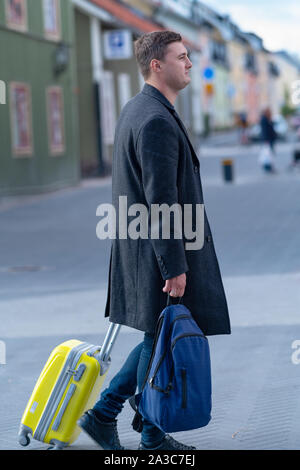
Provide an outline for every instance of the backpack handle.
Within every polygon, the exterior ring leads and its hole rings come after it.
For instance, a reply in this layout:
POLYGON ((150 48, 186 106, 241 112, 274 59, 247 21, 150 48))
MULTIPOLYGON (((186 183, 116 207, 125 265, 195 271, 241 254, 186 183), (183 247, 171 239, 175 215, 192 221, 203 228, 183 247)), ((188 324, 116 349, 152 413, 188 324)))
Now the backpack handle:
MULTIPOLYGON (((172 303, 170 301, 171 297, 168 291, 168 295, 167 304, 166 306, 169 306, 171 304, 172 306, 172 303)), ((181 302, 182 298, 183 297, 180 297, 178 302, 176 303, 179 304, 181 302)))

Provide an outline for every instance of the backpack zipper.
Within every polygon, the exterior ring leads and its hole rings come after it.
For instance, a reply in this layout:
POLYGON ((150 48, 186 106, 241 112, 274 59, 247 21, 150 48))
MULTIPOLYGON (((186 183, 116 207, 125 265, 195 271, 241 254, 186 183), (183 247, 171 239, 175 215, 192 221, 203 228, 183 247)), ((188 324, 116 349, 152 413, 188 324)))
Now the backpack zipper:
POLYGON ((187 406, 187 384, 186 373, 186 369, 181 369, 182 388, 182 403, 181 407, 184 408, 188 407, 187 406))
MULTIPOLYGON (((171 347, 171 351, 173 351, 177 341, 185 337, 202 337, 207 340, 206 336, 200 333, 186 333, 179 336, 172 342, 171 347)), ((174 361, 172 361, 172 366, 169 378, 168 392, 169 391, 172 389, 173 385, 172 386, 174 374, 174 361)))
MULTIPOLYGON (((171 336, 173 330, 173 326, 176 321, 180 319, 188 319, 191 317, 190 316, 186 314, 181 314, 183 315, 180 315, 173 320, 169 326, 168 338, 167 339, 166 343, 166 347, 158 362, 154 371, 153 376, 150 380, 151 380, 151 383, 153 383, 153 380, 157 373, 168 351, 168 346, 169 340, 171 336)), ((152 365, 153 359, 152 357, 151 365, 152 365)))
MULTIPOLYGON (((168 350, 168 343, 172 333, 174 323, 180 319, 189 319, 191 315, 184 314, 180 315, 172 321, 169 330, 168 338, 166 342, 167 345, 164 352, 160 358, 153 373, 152 378, 148 379, 154 356, 154 349, 150 362, 144 385, 149 380, 150 387, 158 390, 158 391, 166 393, 168 395, 173 386, 172 384, 174 372, 174 364, 173 362, 170 377, 168 385, 165 390, 155 385, 154 382, 155 377, 166 355, 168 350)), ((178 339, 185 337, 194 336, 200 336, 207 339, 204 335, 199 333, 197 334, 190 333, 186 333, 177 337, 171 344, 171 349, 172 351, 178 339)))
POLYGON ((195 336, 204 337, 202 338, 207 339, 206 336, 200 333, 186 333, 179 336, 172 342, 171 347, 171 349, 172 351, 175 346, 176 342, 180 339, 184 338, 185 337, 191 337, 195 336))

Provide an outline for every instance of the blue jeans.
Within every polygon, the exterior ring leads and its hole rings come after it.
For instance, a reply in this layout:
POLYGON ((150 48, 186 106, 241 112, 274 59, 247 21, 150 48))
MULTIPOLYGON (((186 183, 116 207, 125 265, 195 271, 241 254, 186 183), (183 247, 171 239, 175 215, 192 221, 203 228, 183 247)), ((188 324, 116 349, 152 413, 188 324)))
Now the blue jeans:
MULTIPOLYGON (((100 400, 95 404, 94 409, 102 415, 109 419, 114 420, 121 411, 124 405, 125 401, 136 393, 136 387, 140 392, 142 387, 151 355, 154 336, 145 332, 144 341, 137 346, 132 350, 124 364, 120 370, 111 381, 107 389, 105 389, 101 395, 100 400)), ((141 439, 144 445, 150 447, 155 447, 161 443, 165 435, 161 430, 149 422, 144 421, 141 439)))

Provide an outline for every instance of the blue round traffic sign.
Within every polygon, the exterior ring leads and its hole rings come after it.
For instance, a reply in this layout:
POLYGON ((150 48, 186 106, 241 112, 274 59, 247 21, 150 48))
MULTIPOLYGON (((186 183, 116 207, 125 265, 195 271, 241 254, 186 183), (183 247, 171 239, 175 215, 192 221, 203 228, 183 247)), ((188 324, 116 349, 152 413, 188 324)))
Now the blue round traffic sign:
POLYGON ((207 66, 204 70, 203 74, 205 79, 210 80, 212 80, 214 77, 214 70, 212 68, 208 67, 207 66))

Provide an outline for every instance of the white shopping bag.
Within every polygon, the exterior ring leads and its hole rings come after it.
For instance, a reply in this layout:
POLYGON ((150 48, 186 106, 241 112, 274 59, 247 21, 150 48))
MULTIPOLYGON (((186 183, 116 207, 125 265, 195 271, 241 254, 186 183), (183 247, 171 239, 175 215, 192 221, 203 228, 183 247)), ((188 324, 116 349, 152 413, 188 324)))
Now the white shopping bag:
POLYGON ((273 165, 274 161, 274 159, 272 151, 269 145, 267 144, 265 144, 261 147, 258 160, 261 165, 273 165))

